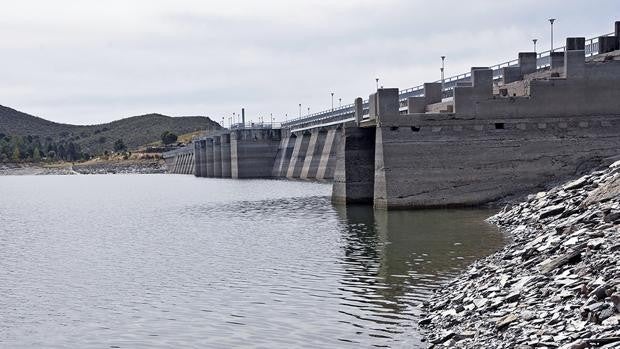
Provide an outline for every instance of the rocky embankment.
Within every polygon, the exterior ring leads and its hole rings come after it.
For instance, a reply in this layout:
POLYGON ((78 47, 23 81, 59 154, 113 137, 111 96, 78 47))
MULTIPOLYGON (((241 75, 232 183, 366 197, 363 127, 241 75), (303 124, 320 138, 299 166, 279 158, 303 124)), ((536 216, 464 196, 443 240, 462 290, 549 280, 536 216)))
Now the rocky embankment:
POLYGON ((553 348, 572 349, 595 348, 620 348, 620 162, 548 191, 529 196, 527 201, 506 209, 489 219, 507 232, 511 240, 505 248, 490 256, 473 264, 458 278, 443 287, 422 307, 425 314, 420 322, 429 342, 429 347, 466 348, 553 348))

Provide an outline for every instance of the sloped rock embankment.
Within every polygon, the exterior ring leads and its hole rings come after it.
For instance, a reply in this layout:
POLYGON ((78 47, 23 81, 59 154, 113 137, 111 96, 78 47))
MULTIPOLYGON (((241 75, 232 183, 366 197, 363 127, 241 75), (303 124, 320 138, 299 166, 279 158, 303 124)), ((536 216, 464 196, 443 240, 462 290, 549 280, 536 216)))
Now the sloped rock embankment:
POLYGON ((620 348, 620 162, 548 191, 529 196, 527 201, 507 209, 488 219, 504 229, 510 236, 511 242, 498 252, 473 264, 458 278, 443 287, 423 307, 425 315, 419 324, 427 335, 430 347, 467 348, 553 348, 572 349, 595 348, 620 348))

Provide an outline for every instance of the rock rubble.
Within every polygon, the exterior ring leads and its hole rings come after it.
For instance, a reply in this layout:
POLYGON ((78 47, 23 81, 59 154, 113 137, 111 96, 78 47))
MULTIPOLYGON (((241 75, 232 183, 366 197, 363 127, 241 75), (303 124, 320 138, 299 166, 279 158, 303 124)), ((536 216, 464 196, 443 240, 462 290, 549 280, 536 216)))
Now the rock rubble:
POLYGON ((511 240, 509 244, 494 254, 473 264, 459 277, 434 294, 422 307, 423 314, 420 324, 431 348, 553 348, 572 349, 595 348, 620 348, 620 160, 610 166, 548 191, 529 196, 525 202, 506 208, 488 220, 507 232, 511 240))

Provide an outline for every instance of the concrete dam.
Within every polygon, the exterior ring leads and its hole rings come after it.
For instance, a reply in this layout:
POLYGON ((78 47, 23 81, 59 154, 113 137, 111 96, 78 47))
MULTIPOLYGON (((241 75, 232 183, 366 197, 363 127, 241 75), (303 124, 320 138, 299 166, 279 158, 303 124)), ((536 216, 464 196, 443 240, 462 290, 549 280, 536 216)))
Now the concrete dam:
POLYGON ((473 67, 470 72, 438 82, 427 83, 411 89, 379 88, 365 100, 357 98, 353 104, 289 121, 278 127, 240 124, 194 140, 193 145, 163 154, 170 172, 209 178, 280 178, 333 182, 332 200, 337 203, 363 203, 386 209, 439 207, 480 205, 506 197, 543 188, 548 184, 588 171, 606 159, 620 155, 620 22, 615 22, 615 32, 587 40, 582 37, 567 38, 565 47, 541 53, 521 52, 516 60, 489 67, 473 67))

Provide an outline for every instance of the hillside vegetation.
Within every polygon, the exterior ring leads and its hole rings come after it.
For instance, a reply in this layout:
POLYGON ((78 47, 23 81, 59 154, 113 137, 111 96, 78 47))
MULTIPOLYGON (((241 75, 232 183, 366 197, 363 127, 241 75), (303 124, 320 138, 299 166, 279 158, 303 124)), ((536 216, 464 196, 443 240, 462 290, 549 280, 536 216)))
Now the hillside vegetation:
POLYGON ((45 149, 58 148, 61 144, 65 149, 71 146, 77 148, 81 154, 95 155, 114 150, 120 139, 129 151, 144 145, 160 140, 163 133, 167 131, 180 135, 200 131, 212 131, 222 127, 207 117, 195 116, 173 117, 157 114, 150 114, 123 119, 104 124, 83 126, 57 123, 27 114, 4 106, 0 106, 0 142, 4 137, 5 147, 18 148, 25 143, 35 143, 45 157, 45 149))

